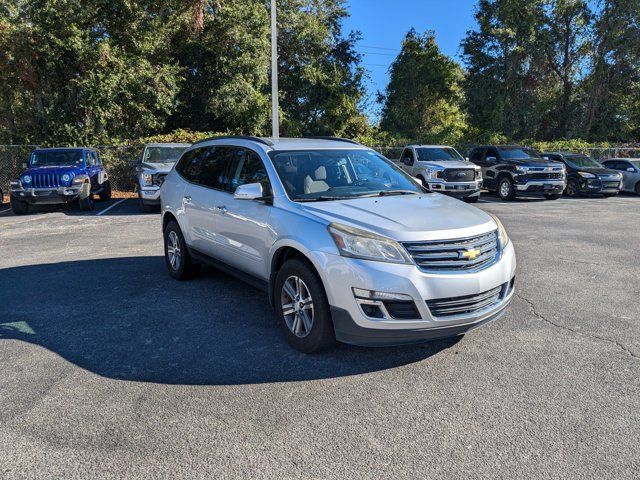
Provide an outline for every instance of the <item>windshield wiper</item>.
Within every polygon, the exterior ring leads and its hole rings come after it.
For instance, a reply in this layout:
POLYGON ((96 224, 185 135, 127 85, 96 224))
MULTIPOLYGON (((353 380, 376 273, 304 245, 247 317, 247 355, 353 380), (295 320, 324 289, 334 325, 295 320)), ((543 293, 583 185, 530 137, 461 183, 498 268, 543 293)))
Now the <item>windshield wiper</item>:
POLYGON ((342 200, 355 198, 359 198, 358 197, 350 196, 318 196, 320 197, 308 198, 303 198, 295 199, 296 202, 310 202, 323 201, 342 200))

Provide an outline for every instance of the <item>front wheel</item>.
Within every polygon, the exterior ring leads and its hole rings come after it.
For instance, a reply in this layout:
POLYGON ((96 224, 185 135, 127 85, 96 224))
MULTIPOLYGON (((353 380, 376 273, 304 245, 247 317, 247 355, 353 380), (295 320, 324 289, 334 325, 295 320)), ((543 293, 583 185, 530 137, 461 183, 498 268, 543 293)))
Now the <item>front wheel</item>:
POLYGON ((320 279, 312 267, 302 260, 295 258, 286 262, 278 272, 275 283, 275 304, 278 324, 287 342, 294 348, 304 353, 313 353, 327 349, 335 344, 335 335, 329 305, 324 288, 320 279))
POLYGON ((635 193, 638 195, 640 195, 640 182, 638 182, 635 186, 635 193))
POLYGON ((99 197, 101 201, 107 201, 111 199, 112 197, 112 190, 111 186, 110 181, 107 180, 103 185, 103 190, 100 192, 99 197))
POLYGON ((580 188, 577 180, 575 179, 569 179, 566 187, 565 190, 566 195, 570 197, 574 197, 578 196, 580 192, 580 188))
POLYGON ((515 190, 512 181, 508 178, 504 177, 499 181, 498 186, 498 193, 499 197, 503 200, 511 200, 515 199, 515 190))
POLYGON ((561 194, 545 194, 545 198, 548 200, 556 200, 560 198, 561 196, 561 194))
POLYGON ((29 204, 27 202, 17 199, 12 196, 10 198, 10 203, 13 213, 17 215, 20 215, 28 213, 29 208, 29 204))
POLYGON ((81 198, 78 200, 78 204, 81 211, 92 211, 94 207, 93 196, 94 195, 90 194, 85 198, 81 198))

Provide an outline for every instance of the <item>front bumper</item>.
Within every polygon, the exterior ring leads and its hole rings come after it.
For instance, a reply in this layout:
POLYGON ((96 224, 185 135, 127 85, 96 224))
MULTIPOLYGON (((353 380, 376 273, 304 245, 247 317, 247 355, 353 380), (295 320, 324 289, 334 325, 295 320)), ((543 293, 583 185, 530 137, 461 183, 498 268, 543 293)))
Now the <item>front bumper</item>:
POLYGON ((453 196, 462 197, 466 197, 475 195, 479 195, 480 190, 482 186, 482 180, 479 180, 471 182, 449 182, 434 180, 427 180, 427 187, 430 191, 442 193, 453 196))
POLYGON ((521 180, 514 184, 514 187, 518 195, 525 195, 538 196, 552 194, 562 194, 566 186, 566 181, 563 179, 550 179, 546 180, 521 180))
POLYGON ((614 194, 619 193, 622 187, 622 181, 608 180, 602 180, 598 178, 594 179, 584 179, 579 183, 580 187, 580 193, 585 194, 614 194))
POLYGON ((511 301, 514 292, 513 283, 517 263, 511 241, 504 250, 500 260, 488 268, 477 272, 426 274, 412 264, 403 265, 352 259, 322 252, 312 252, 324 284, 329 302, 332 308, 336 338, 342 342, 361 345, 387 345, 418 342, 431 339, 460 335, 500 316, 511 301), (411 297, 418 315, 414 319, 374 318, 365 315, 361 303, 354 295, 353 288, 406 295, 411 297), (469 313, 436 317, 431 314, 427 301, 480 294, 499 287, 504 289, 498 301, 481 310, 469 313))
POLYGON ((155 185, 151 186, 143 186, 139 183, 139 195, 142 201, 146 205, 160 205, 160 193, 161 189, 160 186, 155 185))
POLYGON ((17 199, 24 201, 30 204, 59 204, 72 202, 80 198, 86 198, 90 192, 90 185, 86 183, 79 185, 73 185, 69 187, 45 188, 12 188, 11 195, 17 199))

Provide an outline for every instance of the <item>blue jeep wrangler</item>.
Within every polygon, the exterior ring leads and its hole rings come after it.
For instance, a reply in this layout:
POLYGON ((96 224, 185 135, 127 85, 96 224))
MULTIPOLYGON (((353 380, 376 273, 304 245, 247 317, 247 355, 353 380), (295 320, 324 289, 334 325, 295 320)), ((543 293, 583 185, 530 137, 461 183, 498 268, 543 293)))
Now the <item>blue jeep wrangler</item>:
POLYGON ((81 210, 93 210, 93 196, 98 194, 101 200, 109 200, 111 196, 111 186, 106 172, 97 151, 90 148, 50 148, 46 149, 37 149, 32 152, 25 170, 17 180, 11 182, 10 203, 14 214, 23 214, 28 212, 30 205, 39 204, 54 204, 69 203, 77 201, 81 210))

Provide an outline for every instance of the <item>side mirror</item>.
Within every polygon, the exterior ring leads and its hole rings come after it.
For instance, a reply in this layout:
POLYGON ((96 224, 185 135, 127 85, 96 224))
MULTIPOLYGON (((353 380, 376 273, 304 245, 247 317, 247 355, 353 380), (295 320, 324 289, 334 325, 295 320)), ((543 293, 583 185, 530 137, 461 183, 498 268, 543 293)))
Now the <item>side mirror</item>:
POLYGON ((236 189, 234 194, 234 198, 240 200, 254 200, 263 198, 263 189, 261 183, 253 183, 241 185, 236 189))
POLYGON ((470 160, 470 159, 467 155, 467 157, 465 157, 465 159, 468 163, 470 160))
POLYGON ((490 157, 486 157, 486 161, 490 163, 495 163, 497 162, 497 158, 494 156, 488 156, 490 157))
POLYGON ((411 164, 411 159, 409 157, 405 157, 402 159, 402 163, 408 166, 412 165, 411 164))
POLYGON ((22 169, 27 169, 28 167, 28 163, 24 162, 22 164, 22 169))
POLYGON ((635 173, 635 172, 634 168, 630 167, 629 167, 625 170, 628 172, 630 172, 635 173))

